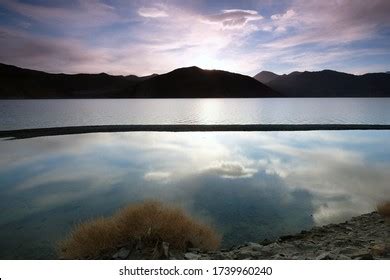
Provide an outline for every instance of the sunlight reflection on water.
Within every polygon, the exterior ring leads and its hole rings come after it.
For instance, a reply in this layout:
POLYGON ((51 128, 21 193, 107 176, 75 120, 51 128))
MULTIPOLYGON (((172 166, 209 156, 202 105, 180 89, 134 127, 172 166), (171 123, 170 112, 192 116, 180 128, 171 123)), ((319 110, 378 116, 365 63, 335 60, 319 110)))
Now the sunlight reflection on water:
POLYGON ((62 126, 105 125, 138 124, 390 124, 390 98, 310 98, 288 98, 284 99, 274 98, 266 99, 115 99, 63 100, 0 100, 0 112, 2 112, 2 120, 0 124, 0 130, 6 130, 26 128, 57 127, 62 126))

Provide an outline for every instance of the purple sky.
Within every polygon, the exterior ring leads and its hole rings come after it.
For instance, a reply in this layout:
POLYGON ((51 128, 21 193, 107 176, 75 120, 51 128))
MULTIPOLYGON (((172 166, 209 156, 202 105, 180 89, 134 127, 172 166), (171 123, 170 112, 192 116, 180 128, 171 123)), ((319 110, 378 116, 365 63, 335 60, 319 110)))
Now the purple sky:
POLYGON ((221 69, 251 75, 263 70, 269 70, 280 74, 298 70, 314 70, 331 69, 359 74, 369 72, 390 71, 390 0, 384 0, 290 0, 207 1, 203 0, 184 1, 102 0, 58 1, 38 0, 32 1, 0 0, 0 62, 44 71, 74 73, 78 72, 145 75, 170 71, 176 68, 194 65, 207 69, 221 69))

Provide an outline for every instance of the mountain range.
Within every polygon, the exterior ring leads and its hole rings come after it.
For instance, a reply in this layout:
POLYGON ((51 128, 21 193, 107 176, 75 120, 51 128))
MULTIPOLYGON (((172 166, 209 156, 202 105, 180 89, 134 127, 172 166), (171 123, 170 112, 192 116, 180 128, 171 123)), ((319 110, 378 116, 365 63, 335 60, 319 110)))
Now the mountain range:
POLYGON ((114 76, 103 73, 99 74, 53 74, 21 68, 9 65, 0 64, 0 99, 43 98, 195 98, 208 97, 212 98, 227 97, 280 97, 280 94, 258 81, 248 76, 217 70, 203 70, 197 67, 180 68, 165 74, 140 77, 134 75, 126 76, 114 76))
POLYGON ((139 77, 134 75, 125 76, 111 75, 105 73, 95 74, 55 74, 21 68, 0 63, 0 99, 73 98, 224 98, 246 98, 251 97, 255 98, 272 97, 390 97, 390 73, 373 73, 362 75, 355 75, 328 70, 316 72, 295 72, 285 75, 280 75, 267 71, 263 71, 252 77, 220 70, 205 70, 195 67, 180 68, 165 74, 139 77))
POLYGON ((355 75, 329 70, 314 72, 293 72, 287 75, 280 75, 267 71, 263 71, 257 74, 254 78, 279 92, 286 97, 390 97, 390 75, 388 73, 370 73, 362 75, 355 75))

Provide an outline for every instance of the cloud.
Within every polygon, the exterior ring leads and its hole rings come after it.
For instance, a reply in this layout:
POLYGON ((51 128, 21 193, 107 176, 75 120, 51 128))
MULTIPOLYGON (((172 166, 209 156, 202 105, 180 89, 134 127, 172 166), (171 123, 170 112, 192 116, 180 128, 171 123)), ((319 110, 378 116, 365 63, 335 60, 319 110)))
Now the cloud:
MULTIPOLYGON (((53 37, 45 35, 40 36, 14 29, 9 29, 3 37, 4 44, 0 45, 1 57, 2 62, 44 71, 73 73, 86 72, 106 72, 112 74, 128 74, 147 75, 153 73, 164 73, 180 67, 196 65, 206 69, 222 69, 240 73, 240 69, 257 68, 257 64, 252 60, 248 60, 242 47, 243 39, 254 31, 250 23, 240 28, 221 28, 222 23, 215 23, 205 22, 203 15, 193 11, 173 6, 154 6, 157 10, 169 11, 169 17, 161 17, 158 22, 151 20, 136 24, 137 29, 132 26, 127 27, 121 32, 115 32, 108 34, 96 33, 92 43, 86 40, 86 36, 66 37, 53 37), (237 54, 242 54, 242 58, 237 59, 237 54), (50 50, 45 53, 39 50, 50 50)), ((257 17, 254 12, 231 10, 224 17, 224 21, 235 18, 245 18, 245 21, 250 21, 257 17)), ((158 11, 147 9, 140 12, 154 12, 158 11)), ((152 13, 144 14, 152 17, 152 13)), ((78 33, 83 35, 83 30, 78 33)), ((68 17, 68 21, 74 21, 68 17)))
POLYGON ((319 0, 307 2, 308 1, 299 0, 294 2, 291 8, 283 14, 277 14, 270 17, 277 25, 277 29, 285 30, 290 27, 296 28, 299 32, 278 40, 273 41, 269 46, 275 48, 286 48, 309 43, 332 45, 338 45, 373 37, 377 35, 376 29, 390 25, 390 19, 388 15, 390 12, 390 2, 385 0, 367 1, 342 0, 340 1, 319 1, 319 0))
POLYGON ((44 37, 33 36, 27 33, 20 31, 2 28, 0 26, 0 60, 4 63, 15 64, 19 66, 52 72, 76 72, 80 71, 91 72, 95 72, 97 68, 104 69, 103 65, 107 64, 111 56, 102 49, 91 49, 79 40, 73 39, 63 39, 59 38, 55 39, 44 37))
POLYGON ((294 10, 288 10, 283 14, 275 14, 271 16, 271 19, 276 21, 285 20, 289 20, 296 16, 296 14, 294 10))
MULTIPOLYGON (((237 54, 244 54, 245 50, 242 48, 243 38, 249 35, 255 31, 254 27, 249 22, 256 17, 253 13, 235 11, 229 11, 222 17, 218 17, 219 20, 211 21, 205 16, 196 12, 175 7, 170 6, 165 8, 169 11, 169 17, 162 18, 157 24, 155 21, 146 21, 143 30, 137 30, 132 34, 135 42, 142 42, 141 53, 148 49, 148 55, 141 56, 146 60, 145 68, 150 66, 154 67, 153 72, 162 73, 180 67, 190 66, 195 65, 207 69, 222 69, 237 72, 241 69, 249 68, 247 64, 253 61, 242 58, 238 59, 237 54), (250 20, 246 19, 240 23, 230 21, 249 16, 250 20), (166 69, 161 72, 161 68, 166 69)), ((134 48, 135 43, 133 43, 129 48, 134 48)))
POLYGON ((275 27, 274 26, 274 31, 278 32, 282 32, 286 31, 288 27, 293 26, 298 24, 299 22, 297 15, 297 14, 293 9, 289 9, 283 14, 275 14, 271 16, 271 18, 273 22, 272 23, 275 27))
POLYGON ((156 171, 154 172, 149 172, 144 175, 144 179, 147 181, 154 181, 158 183, 158 182, 163 183, 167 183, 168 180, 171 175, 169 172, 156 171))
POLYGON ((248 22, 252 21, 256 21, 264 18, 260 15, 259 15, 257 11, 251 10, 230 9, 228 10, 222 10, 221 13, 207 16, 203 17, 206 22, 223 24, 222 25, 223 27, 230 28, 241 27, 245 26, 248 22))
POLYGON ((71 26, 77 26, 81 28, 100 26, 115 22, 120 21, 121 17, 116 13, 116 9, 112 6, 97 0, 90 0, 78 1, 77 5, 68 7, 48 6, 36 4, 32 4, 18 1, 6 0, 0 0, 0 5, 1 5, 17 13, 26 17, 45 24, 49 26, 53 24, 66 24, 68 29, 71 26))
POLYGON ((349 200, 345 201, 344 199, 335 199, 335 201, 331 201, 324 203, 323 202, 317 205, 315 212, 313 213, 313 217, 315 224, 320 226, 332 223, 337 223, 346 221, 352 217, 357 215, 361 213, 367 213, 373 210, 371 205, 364 203, 364 201, 349 200))
POLYGON ((143 17, 152 18, 168 17, 168 13, 164 10, 154 7, 140 7, 142 8, 138 9, 138 14, 143 17))
POLYGON ((202 3, 192 4, 175 1, 167 1, 163 4, 153 1, 123 1, 106 3, 98 0, 77 1, 60 5, 33 4, 19 1, 0 0, 0 6, 14 13, 5 14, 10 20, 0 28, 12 30, 2 42, 0 49, 2 62, 46 71, 69 72, 107 72, 113 74, 130 74, 147 75, 153 73, 164 73, 176 68, 195 65, 207 69, 219 69, 251 75, 263 69, 279 72, 290 72, 296 70, 319 70, 325 68, 331 68, 341 71, 383 71, 387 66, 382 58, 390 55, 388 44, 388 34, 381 32, 389 26, 390 1, 381 0, 366 1, 358 0, 311 1, 295 0, 276 4, 272 1, 262 1, 260 15, 259 4, 242 10, 239 3, 229 6, 216 4, 216 13, 210 13, 210 7, 202 3), (381 60, 377 59, 378 63, 365 63, 373 60, 373 54, 380 56, 381 60), (40 48, 48 51, 47 57, 38 54, 40 48), (29 30, 26 34, 17 33, 21 30, 29 30), (380 44, 373 40, 382 40, 380 44))
POLYGON ((320 148, 296 147, 289 145, 279 144, 263 145, 266 150, 272 150, 279 155, 271 155, 266 159, 261 160, 259 164, 260 170, 264 170, 268 174, 276 174, 282 178, 288 186, 308 191, 316 198, 313 202, 315 209, 313 216, 316 223, 323 224, 339 222, 356 215, 374 210, 375 205, 385 199, 390 197, 390 189, 388 184, 390 176, 386 171, 389 167, 388 163, 379 163, 369 162, 362 152, 333 146, 320 148))
POLYGON ((256 47, 262 50, 262 54, 253 53, 259 65, 272 65, 286 73, 297 70, 315 71, 325 69, 332 69, 355 73, 379 71, 385 70, 387 65, 371 63, 375 56, 385 59, 390 53, 387 43, 386 38, 382 31, 390 26, 390 20, 387 16, 390 12, 390 2, 385 0, 365 1, 342 0, 338 1, 310 1, 296 0, 286 7, 283 12, 274 14, 268 19, 264 20, 260 29, 269 33, 256 47))
POLYGON ((235 162, 223 162, 216 165, 207 168, 202 171, 209 174, 213 174, 224 178, 236 179, 234 178, 241 178, 252 177, 257 171, 256 169, 247 167, 242 164, 243 163, 235 162))

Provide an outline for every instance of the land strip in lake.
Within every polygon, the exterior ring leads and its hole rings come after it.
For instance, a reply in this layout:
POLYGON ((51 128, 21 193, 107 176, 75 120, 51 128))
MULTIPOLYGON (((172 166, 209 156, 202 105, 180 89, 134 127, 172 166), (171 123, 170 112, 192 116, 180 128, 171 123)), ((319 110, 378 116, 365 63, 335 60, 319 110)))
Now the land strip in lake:
POLYGON ((325 130, 390 130, 390 125, 378 124, 236 124, 224 125, 215 124, 209 125, 187 124, 177 124, 151 125, 108 125, 86 126, 53 127, 47 128, 38 128, 0 131, 0 138, 21 139, 48 136, 54 136, 75 134, 94 133, 132 132, 144 132, 148 131, 153 132, 212 132, 219 131, 223 132, 236 131, 302 131, 325 130))

